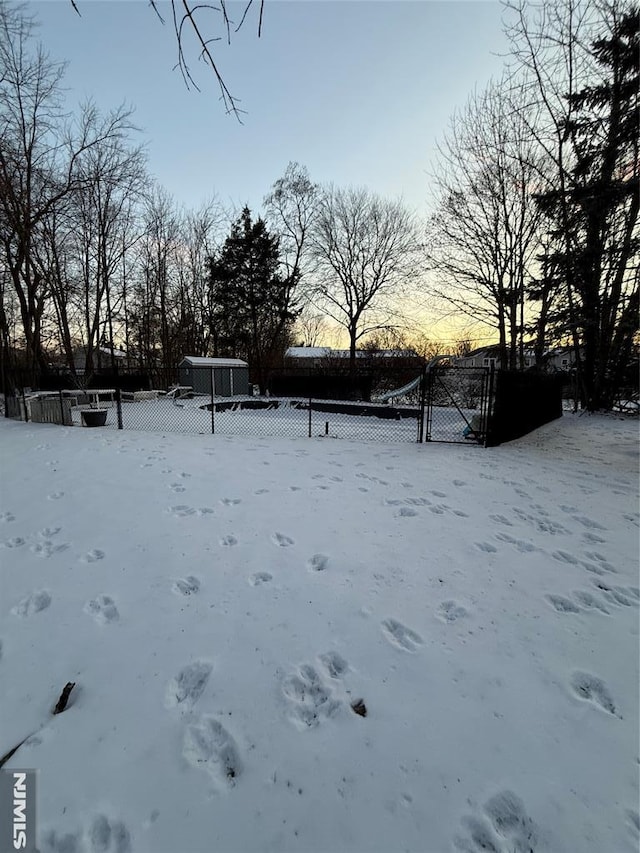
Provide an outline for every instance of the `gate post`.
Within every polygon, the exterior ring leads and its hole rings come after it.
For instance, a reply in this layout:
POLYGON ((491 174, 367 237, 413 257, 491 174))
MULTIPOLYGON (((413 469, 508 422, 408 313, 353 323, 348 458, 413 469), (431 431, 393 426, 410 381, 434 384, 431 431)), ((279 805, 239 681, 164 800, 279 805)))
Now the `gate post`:
POLYGON ((420 411, 418 429, 418 437, 417 439, 418 443, 424 443, 425 412, 426 396, 426 383, 427 377, 426 366, 423 366, 420 388, 421 388, 420 399, 420 411))
POLYGON ((487 397, 486 406, 485 432, 484 445, 485 448, 489 447, 490 438, 492 426, 492 412, 494 400, 495 388, 495 365, 491 364, 489 371, 489 376, 487 397))

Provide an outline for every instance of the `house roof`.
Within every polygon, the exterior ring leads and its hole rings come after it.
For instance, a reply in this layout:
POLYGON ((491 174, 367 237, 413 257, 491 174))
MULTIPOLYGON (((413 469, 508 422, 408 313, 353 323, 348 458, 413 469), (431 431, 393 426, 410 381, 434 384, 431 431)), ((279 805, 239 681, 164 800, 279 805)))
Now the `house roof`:
POLYGON ((294 358, 323 358, 332 355, 333 351, 328 347, 289 347, 285 353, 285 357, 294 358))
POLYGON ((248 367, 247 362, 236 358, 216 358, 189 356, 184 356, 180 364, 182 364, 186 362, 192 366, 203 367, 248 367))
MULTIPOLYGON (((350 354, 350 350, 346 349, 334 349, 327 347, 290 347, 285 353, 285 357, 294 358, 333 358, 340 359, 349 358, 350 354)), ((412 350, 356 350, 356 358, 388 358, 392 357, 401 358, 416 358, 417 354, 412 350)))

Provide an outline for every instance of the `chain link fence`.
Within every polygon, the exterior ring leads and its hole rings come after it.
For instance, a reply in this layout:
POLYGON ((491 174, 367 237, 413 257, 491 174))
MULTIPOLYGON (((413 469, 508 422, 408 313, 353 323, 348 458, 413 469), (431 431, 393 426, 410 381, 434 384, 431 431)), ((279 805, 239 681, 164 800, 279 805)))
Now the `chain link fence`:
POLYGON ((392 370, 351 374, 286 370, 267 376, 263 393, 250 384, 250 394, 226 396, 214 392, 224 384, 211 381, 212 368, 193 369, 190 384, 181 384, 179 369, 103 372, 80 378, 62 373, 38 377, 4 376, 5 416, 33 422, 99 428, 266 437, 319 437, 367 441, 406 442, 437 441, 494 445, 517 438, 562 414, 562 379, 526 372, 494 371, 488 368, 461 368, 438 365, 430 370, 392 370))
POLYGON ((209 380, 210 369, 204 367, 193 371, 191 385, 182 385, 178 369, 157 369, 147 372, 120 371, 95 373, 85 378, 62 373, 39 378, 27 385, 24 377, 14 375, 12 393, 6 394, 5 415, 23 420, 108 429, 166 431, 175 433, 297 437, 326 437, 338 439, 415 442, 419 440, 423 414, 418 394, 394 405, 372 398, 371 389, 377 384, 386 387, 407 377, 358 375, 316 376, 290 370, 268 376, 264 396, 256 386, 251 386, 252 395, 219 396, 209 380), (297 388, 303 393, 290 393, 297 388))

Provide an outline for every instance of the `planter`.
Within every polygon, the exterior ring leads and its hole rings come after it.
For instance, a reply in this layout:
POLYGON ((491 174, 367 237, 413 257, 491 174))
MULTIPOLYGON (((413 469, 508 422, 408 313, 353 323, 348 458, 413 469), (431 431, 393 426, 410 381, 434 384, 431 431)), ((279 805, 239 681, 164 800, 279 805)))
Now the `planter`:
POLYGON ((94 409, 92 410, 85 410, 81 412, 83 424, 88 427, 96 427, 105 426, 107 417, 107 409, 94 409))

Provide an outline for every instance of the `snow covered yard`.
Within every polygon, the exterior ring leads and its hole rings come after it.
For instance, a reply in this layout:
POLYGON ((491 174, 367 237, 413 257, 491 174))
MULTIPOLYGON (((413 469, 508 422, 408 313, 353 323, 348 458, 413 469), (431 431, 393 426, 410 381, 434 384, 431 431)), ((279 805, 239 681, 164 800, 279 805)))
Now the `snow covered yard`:
POLYGON ((365 444, 329 439, 275 439, 120 432, 0 422, 3 479, 0 500, 2 583, 0 613, 1 755, 30 736, 5 766, 39 768, 39 837, 41 853, 217 853, 221 851, 467 851, 596 853, 638 850, 638 421, 599 416, 567 416, 514 443, 486 451, 474 446, 365 444), (67 711, 54 717, 50 712, 66 682, 76 682, 67 711), (366 717, 353 712, 354 700, 364 701, 366 717))

